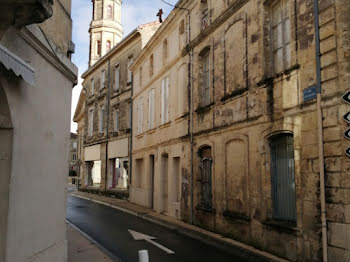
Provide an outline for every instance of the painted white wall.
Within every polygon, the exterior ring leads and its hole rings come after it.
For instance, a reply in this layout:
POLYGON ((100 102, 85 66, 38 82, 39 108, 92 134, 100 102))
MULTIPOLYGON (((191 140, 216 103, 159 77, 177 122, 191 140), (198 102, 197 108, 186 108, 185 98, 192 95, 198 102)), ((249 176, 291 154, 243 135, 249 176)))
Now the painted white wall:
POLYGON ((0 79, 8 100, 13 124, 13 146, 12 169, 10 180, 9 206, 6 257, 6 262, 38 261, 57 262, 67 261, 66 227, 65 223, 66 215, 66 199, 65 190, 68 168, 71 96, 73 84, 68 78, 36 51, 22 38, 14 33, 9 32, 9 36, 3 39, 6 46, 35 68, 35 86, 30 86, 16 76, 0 79))

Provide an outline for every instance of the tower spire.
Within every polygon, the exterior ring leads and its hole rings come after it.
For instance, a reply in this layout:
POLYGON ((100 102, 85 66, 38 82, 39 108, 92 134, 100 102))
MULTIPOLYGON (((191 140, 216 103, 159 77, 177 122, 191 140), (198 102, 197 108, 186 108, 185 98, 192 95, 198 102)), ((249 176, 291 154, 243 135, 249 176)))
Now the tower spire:
POLYGON ((90 45, 89 66, 91 66, 98 60, 103 56, 112 48, 121 41, 123 34, 123 28, 121 24, 121 12, 122 0, 92 0, 93 6, 93 11, 92 20, 89 31, 90 35, 90 45))

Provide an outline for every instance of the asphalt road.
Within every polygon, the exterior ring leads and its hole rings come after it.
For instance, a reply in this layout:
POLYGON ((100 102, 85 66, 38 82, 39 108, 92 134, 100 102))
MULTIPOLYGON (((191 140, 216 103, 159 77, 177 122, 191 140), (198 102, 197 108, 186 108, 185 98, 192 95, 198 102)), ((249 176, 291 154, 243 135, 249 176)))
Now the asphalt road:
POLYGON ((152 223, 135 216, 122 212, 106 206, 72 196, 68 196, 67 219, 78 228, 97 242, 112 254, 124 262, 138 262, 138 251, 145 249, 149 251, 150 262, 198 262, 214 262, 218 261, 223 262, 228 261, 232 262, 261 261, 257 257, 239 250, 229 247, 214 245, 190 238, 180 233, 152 223), (175 252, 174 254, 170 254, 152 244, 143 240, 135 241, 128 230, 128 229, 151 236, 156 237, 155 242, 175 252))

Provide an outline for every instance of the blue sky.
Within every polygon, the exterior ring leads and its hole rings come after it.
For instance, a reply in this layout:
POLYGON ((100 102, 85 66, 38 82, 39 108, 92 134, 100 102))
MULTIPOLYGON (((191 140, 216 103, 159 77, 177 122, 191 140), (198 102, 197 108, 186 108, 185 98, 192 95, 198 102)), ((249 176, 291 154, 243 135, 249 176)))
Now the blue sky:
MULTIPOLYGON (((79 67, 79 84, 73 89, 72 108, 72 117, 74 114, 75 109, 81 89, 81 82, 80 75, 88 69, 89 51, 89 35, 88 30, 92 15, 92 4, 91 0, 72 0, 73 37, 73 42, 75 43, 76 47, 75 53, 72 60, 79 67)), ((122 23, 124 30, 124 36, 126 36, 139 25, 142 24, 157 20, 158 18, 156 15, 161 7, 164 12, 164 17, 166 17, 170 12, 172 8, 160 0, 123 0, 122 9, 122 23)), ((77 127, 75 123, 72 122, 71 129, 72 132, 76 132, 77 127)), ((178 0, 168 0, 171 4, 176 4, 178 0)))

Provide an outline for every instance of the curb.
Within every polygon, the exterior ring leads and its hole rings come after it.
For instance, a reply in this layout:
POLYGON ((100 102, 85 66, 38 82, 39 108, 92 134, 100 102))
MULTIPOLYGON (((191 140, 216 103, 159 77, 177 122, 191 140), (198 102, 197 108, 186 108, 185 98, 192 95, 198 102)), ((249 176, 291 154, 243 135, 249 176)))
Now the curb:
POLYGON ((87 200, 110 207, 117 210, 133 215, 155 224, 162 226, 171 230, 174 230, 193 239, 195 239, 216 247, 223 248, 221 246, 232 247, 243 253, 249 253, 253 257, 257 259, 261 259, 265 261, 274 262, 290 262, 289 260, 283 259, 267 252, 263 251, 242 243, 211 232, 210 233, 218 235, 217 237, 189 228, 174 224, 170 222, 162 220, 163 219, 156 218, 149 214, 145 213, 139 213, 107 203, 90 198, 73 194, 68 194, 68 195, 79 198, 87 200))
POLYGON ((66 223, 73 227, 76 230, 81 234, 88 240, 91 242, 106 255, 111 259, 116 262, 123 262, 121 259, 113 254, 108 250, 102 246, 99 242, 95 240, 84 232, 79 228, 67 219, 66 218, 66 223))

